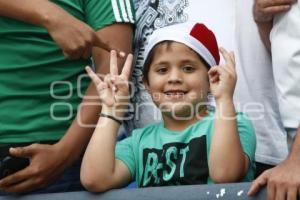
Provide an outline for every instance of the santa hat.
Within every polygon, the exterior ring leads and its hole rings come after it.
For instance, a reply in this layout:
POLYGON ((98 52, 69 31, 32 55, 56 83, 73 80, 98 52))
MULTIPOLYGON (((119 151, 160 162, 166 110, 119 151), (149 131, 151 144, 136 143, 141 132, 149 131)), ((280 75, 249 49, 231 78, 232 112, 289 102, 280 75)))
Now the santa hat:
POLYGON ((218 46, 214 33, 210 30, 202 23, 182 23, 178 24, 169 26, 155 30, 151 36, 150 35, 149 41, 144 54, 144 61, 146 61, 148 56, 150 52, 155 46, 157 44, 163 41, 173 41, 182 43, 186 45, 192 49, 202 57, 207 63, 211 67, 219 64, 220 58, 218 46))

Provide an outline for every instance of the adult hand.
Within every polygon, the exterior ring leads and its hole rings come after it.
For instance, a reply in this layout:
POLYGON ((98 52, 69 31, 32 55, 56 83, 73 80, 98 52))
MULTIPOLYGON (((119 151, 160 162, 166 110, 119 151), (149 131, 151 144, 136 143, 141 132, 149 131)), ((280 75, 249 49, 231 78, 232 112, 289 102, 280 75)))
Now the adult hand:
POLYGON ((283 162, 277 166, 273 168, 266 171, 257 178, 252 184, 248 193, 248 195, 253 196, 259 191, 259 189, 265 185, 267 185, 267 200, 296 200, 298 195, 300 195, 300 161, 297 157, 298 160, 288 158, 288 159, 283 162))
POLYGON ((216 66, 215 66, 210 69, 208 73, 210 84, 210 88, 213 95, 216 101, 226 98, 230 98, 230 100, 233 96, 235 86, 237 77, 235 67, 235 60, 233 52, 227 52, 224 48, 220 48, 220 51, 226 63, 224 65, 216 66))
POLYGON ((119 75, 117 63, 117 56, 116 51, 111 51, 110 60, 110 74, 104 75, 104 82, 88 67, 85 69, 95 85, 101 101, 102 103, 102 111, 109 109, 109 110, 119 108, 125 108, 130 98, 129 89, 129 78, 130 78, 132 62, 133 58, 132 54, 128 55, 123 67, 121 74, 119 75))
POLYGON ((253 12, 254 20, 257 22, 269 22, 273 20, 274 15, 279 13, 288 11, 291 7, 291 5, 296 1, 294 0, 255 0, 253 8, 253 12))
POLYGON ((93 29, 83 22, 77 19, 71 15, 61 9, 55 9, 59 11, 57 11, 57 15, 53 15, 49 17, 49 19, 45 22, 44 27, 46 28, 53 39, 58 45, 62 50, 66 58, 73 59, 83 58, 88 59, 91 55, 93 47, 99 47, 106 50, 106 51, 110 51, 111 49, 108 44, 105 44, 99 37, 93 29))
POLYGON ((61 150, 57 144, 52 145, 38 144, 34 144, 25 147, 11 148, 10 150, 10 154, 17 157, 30 157, 31 161, 29 166, 15 173, 0 180, 0 188, 6 192, 17 193, 24 193, 39 189, 48 185, 56 180, 71 163, 66 154, 61 150))

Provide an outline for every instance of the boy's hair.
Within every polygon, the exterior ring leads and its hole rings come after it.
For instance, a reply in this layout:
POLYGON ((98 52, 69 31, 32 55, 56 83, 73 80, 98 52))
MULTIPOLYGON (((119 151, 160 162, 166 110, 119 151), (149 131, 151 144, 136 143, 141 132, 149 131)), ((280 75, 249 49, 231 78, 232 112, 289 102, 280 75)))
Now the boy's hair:
MULTIPOLYGON (((146 60, 145 60, 143 68, 143 77, 146 82, 148 82, 148 75, 150 67, 151 64, 154 56, 155 50, 159 47, 165 44, 168 49, 175 41, 167 40, 159 43, 154 46, 149 53, 146 60)), ((193 49, 189 48, 196 53, 201 61, 205 66, 208 70, 209 70, 211 66, 196 52, 193 49)))
POLYGON ((172 42, 176 42, 183 43, 197 53, 202 61, 210 68, 211 67, 219 64, 220 58, 218 46, 217 41, 213 32, 207 28, 204 24, 196 23, 182 23, 178 24, 169 26, 155 30, 149 39, 144 55, 144 60, 143 75, 146 81, 148 81, 148 77, 149 68, 153 58, 155 47, 159 46, 161 43, 165 42, 170 43, 166 45, 168 45, 172 42))

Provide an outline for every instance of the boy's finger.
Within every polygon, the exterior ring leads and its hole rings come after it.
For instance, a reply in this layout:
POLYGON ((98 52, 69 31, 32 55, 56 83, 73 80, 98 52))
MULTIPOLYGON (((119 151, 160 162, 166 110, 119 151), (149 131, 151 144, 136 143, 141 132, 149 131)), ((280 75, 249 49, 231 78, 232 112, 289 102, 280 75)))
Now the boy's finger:
POLYGON ((112 89, 114 86, 113 80, 114 82, 114 76, 110 75, 106 75, 104 79, 104 83, 106 83, 109 89, 110 87, 112 89))
POLYGON ((213 68, 212 66, 208 72, 209 77, 210 76, 214 76, 218 71, 218 69, 216 69, 220 66, 213 66, 213 68))
POLYGON ((230 53, 227 52, 224 48, 220 47, 220 52, 222 55, 226 63, 233 64, 233 63, 230 53))
POLYGON ((133 60, 133 55, 131 54, 129 54, 126 59, 125 63, 123 67, 121 75, 124 79, 128 81, 131 73, 132 64, 133 60))
POLYGON ((227 72, 228 72, 233 75, 235 74, 235 63, 233 59, 232 58, 231 53, 228 53, 224 48, 220 47, 220 51, 226 63, 227 64, 222 67, 225 68, 227 72))
POLYGON ((113 75, 118 75, 118 66, 117 59, 117 55, 115 50, 112 50, 110 53, 110 74, 113 75))
POLYGON ((225 73, 225 68, 220 66, 215 66, 211 68, 208 73, 210 82, 213 83, 217 81, 221 80, 222 75, 225 73))
POLYGON ((229 72, 230 73, 233 75, 237 74, 236 73, 236 66, 234 54, 233 52, 229 52, 228 54, 231 62, 227 63, 226 67, 225 67, 229 72))
MULTIPOLYGON (((111 106, 113 106, 114 102, 113 96, 110 96, 114 94, 104 93, 100 98, 102 102, 106 105, 110 107, 111 106)), ((107 83, 104 83, 105 87, 107 88, 109 87, 107 83)))
POLYGON ((213 67, 208 71, 208 75, 211 76, 215 76, 216 75, 221 76, 226 71, 224 67, 219 66, 215 66, 213 67))
POLYGON ((129 99, 130 96, 129 91, 129 85, 127 80, 124 80, 119 77, 118 78, 115 82, 115 84, 118 89, 119 92, 120 90, 123 100, 124 98, 129 99))
POLYGON ((101 83, 102 83, 101 79, 97 76, 95 72, 88 66, 86 67, 85 68, 85 69, 89 76, 92 80, 93 82, 96 86, 101 83))
POLYGON ((234 68, 236 68, 236 64, 234 51, 233 53, 231 50, 230 54, 232 61, 234 64, 234 68))

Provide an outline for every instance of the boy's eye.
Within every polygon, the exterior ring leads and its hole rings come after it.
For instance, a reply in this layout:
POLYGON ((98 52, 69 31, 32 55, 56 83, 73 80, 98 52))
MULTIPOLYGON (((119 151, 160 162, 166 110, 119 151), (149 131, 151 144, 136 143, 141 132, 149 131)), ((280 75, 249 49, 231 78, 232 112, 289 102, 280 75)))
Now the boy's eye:
POLYGON ((168 69, 165 67, 161 67, 156 70, 159 74, 163 74, 167 72, 168 69))
POLYGON ((183 71, 188 73, 193 72, 195 71, 195 67, 194 67, 191 65, 186 65, 182 67, 182 69, 183 71))

